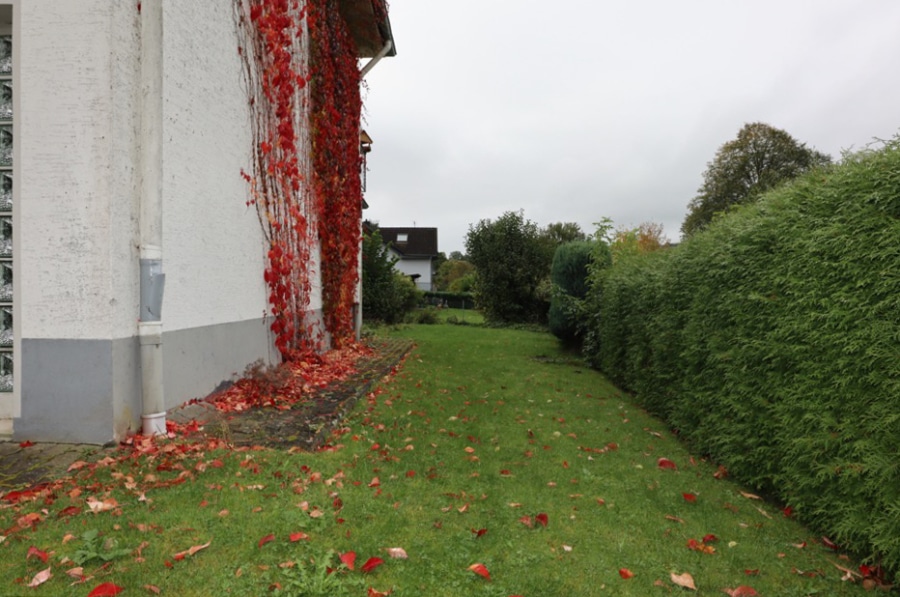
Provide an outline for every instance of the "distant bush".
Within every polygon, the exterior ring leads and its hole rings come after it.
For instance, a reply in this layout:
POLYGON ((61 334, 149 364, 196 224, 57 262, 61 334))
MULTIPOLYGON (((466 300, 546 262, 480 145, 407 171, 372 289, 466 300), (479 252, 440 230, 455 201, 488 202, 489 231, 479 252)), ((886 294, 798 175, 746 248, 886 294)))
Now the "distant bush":
POLYGON ((394 260, 387 247, 382 243, 380 234, 376 231, 364 234, 362 257, 362 286, 363 318, 370 321, 379 321, 390 324, 401 322, 406 314, 416 308, 421 296, 414 283, 409 277, 394 270, 394 260))
POLYGON ((592 245, 589 241, 575 241, 560 245, 556 250, 551 266, 550 277, 552 291, 548 316, 550 332, 565 342, 573 342, 580 338, 579 324, 581 303, 586 295, 588 287, 588 267, 591 261, 592 245))
POLYGON ((734 477, 780 497, 797 514, 844 547, 900 571, 900 469, 897 449, 900 427, 900 141, 893 140, 880 149, 845 157, 843 165, 813 172, 764 195, 760 201, 718 219, 675 249, 621 260, 608 270, 595 288, 600 314, 590 325, 598 341, 586 347, 586 357, 620 385, 635 392, 646 407, 666 418, 687 442, 725 465, 734 477))
POLYGON ((437 309, 433 307, 426 307, 428 308, 421 309, 411 312, 406 315, 405 322, 412 323, 432 325, 440 323, 440 318, 437 309))

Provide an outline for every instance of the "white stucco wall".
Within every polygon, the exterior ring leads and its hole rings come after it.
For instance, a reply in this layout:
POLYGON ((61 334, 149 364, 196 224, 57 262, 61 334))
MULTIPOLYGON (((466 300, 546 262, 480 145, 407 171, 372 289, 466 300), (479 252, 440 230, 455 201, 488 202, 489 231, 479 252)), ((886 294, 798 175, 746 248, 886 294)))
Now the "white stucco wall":
POLYGON ((18 200, 15 206, 15 301, 19 336, 35 338, 113 338, 133 333, 138 294, 136 239, 137 175, 135 169, 138 92, 136 85, 138 34, 136 7, 132 4, 105 0, 30 0, 16 4, 21 31, 17 37, 17 76, 15 185, 18 200))
POLYGON ((247 98, 237 49, 238 43, 230 3, 169 1, 164 3, 164 43, 163 252, 164 270, 167 276, 163 313, 164 328, 173 330, 260 318, 266 306, 267 294, 263 278, 265 246, 255 207, 247 207, 248 185, 240 176, 241 170, 249 170, 252 142, 247 98))

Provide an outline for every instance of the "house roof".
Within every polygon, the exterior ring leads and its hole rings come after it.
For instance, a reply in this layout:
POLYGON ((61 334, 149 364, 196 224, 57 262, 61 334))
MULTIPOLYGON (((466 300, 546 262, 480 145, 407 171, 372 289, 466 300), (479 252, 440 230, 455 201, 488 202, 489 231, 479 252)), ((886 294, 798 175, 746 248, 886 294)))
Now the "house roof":
POLYGON ((438 256, 438 239, 437 228, 391 228, 379 227, 378 229, 385 244, 390 243, 391 248, 405 258, 432 258, 438 256), (405 241, 400 240, 404 234, 407 236, 405 241))
POLYGON ((374 0, 339 0, 340 11, 348 25, 351 34, 358 48, 358 57, 369 58, 375 57, 384 46, 386 42, 391 41, 392 47, 386 56, 396 56, 396 46, 394 42, 389 17, 385 14, 383 21, 378 21, 373 4, 374 0))

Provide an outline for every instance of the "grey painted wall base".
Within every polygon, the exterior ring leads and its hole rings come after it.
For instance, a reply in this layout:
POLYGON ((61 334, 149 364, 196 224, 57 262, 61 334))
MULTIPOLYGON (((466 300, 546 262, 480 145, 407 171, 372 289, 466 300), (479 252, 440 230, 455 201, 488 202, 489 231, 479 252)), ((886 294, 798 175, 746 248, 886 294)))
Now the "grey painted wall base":
MULTIPOLYGON (((139 345, 137 336, 114 340, 22 339, 21 352, 17 359, 17 383, 21 383, 22 417, 14 419, 14 439, 22 440, 101 444, 122 439, 129 433, 140 430, 141 396, 139 345)), ((163 364, 166 407, 170 409, 192 399, 206 397, 224 382, 231 381, 243 372, 246 365, 258 359, 271 363, 280 359, 270 340, 268 318, 251 320, 194 328, 163 333, 163 364)))

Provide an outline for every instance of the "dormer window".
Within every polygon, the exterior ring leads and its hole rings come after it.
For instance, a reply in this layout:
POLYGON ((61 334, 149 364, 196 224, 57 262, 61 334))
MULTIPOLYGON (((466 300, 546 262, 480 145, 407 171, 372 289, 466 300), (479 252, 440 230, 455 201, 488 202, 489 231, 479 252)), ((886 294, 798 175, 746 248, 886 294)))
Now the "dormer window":
POLYGON ((408 242, 408 234, 406 233, 398 233, 397 236, 397 242, 400 243, 404 243, 408 242))

